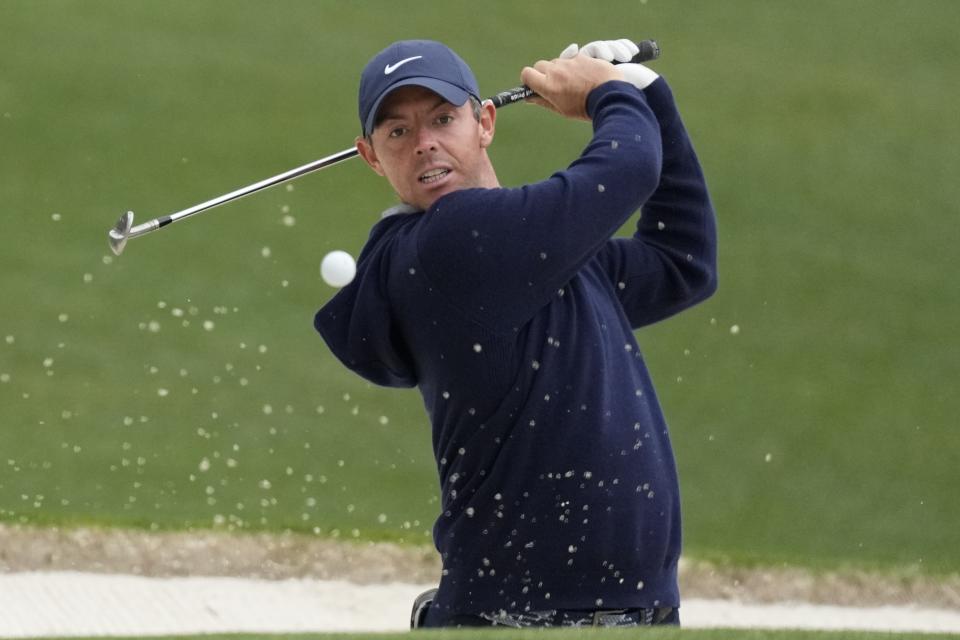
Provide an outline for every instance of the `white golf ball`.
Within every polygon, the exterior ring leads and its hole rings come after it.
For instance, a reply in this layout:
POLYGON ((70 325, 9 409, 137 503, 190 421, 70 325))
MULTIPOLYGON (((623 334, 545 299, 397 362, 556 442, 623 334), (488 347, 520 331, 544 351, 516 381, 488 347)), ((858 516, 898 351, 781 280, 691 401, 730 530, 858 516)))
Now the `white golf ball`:
POLYGON ((353 279, 356 273, 356 264, 353 257, 347 252, 340 250, 336 250, 326 254, 321 263, 320 271, 323 280, 329 285, 335 287, 343 287, 350 283, 353 279))

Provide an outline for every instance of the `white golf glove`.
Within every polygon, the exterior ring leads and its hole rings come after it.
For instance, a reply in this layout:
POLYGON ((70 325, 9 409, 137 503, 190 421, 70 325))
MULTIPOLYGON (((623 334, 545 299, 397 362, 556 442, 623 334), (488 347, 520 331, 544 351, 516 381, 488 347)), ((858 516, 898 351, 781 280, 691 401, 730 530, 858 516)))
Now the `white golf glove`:
POLYGON ((618 62, 618 68, 623 74, 625 80, 642 90, 648 86, 658 78, 658 74, 642 64, 628 62, 640 51, 635 43, 627 39, 596 41, 588 43, 581 48, 575 43, 569 44, 558 57, 562 59, 572 58, 579 54, 612 62, 618 62))

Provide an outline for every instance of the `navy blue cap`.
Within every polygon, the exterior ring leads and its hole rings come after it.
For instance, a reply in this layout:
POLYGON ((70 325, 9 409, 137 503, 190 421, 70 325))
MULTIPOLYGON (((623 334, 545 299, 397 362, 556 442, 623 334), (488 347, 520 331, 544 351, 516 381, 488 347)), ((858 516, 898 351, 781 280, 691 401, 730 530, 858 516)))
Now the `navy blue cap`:
POLYGON ((455 106, 462 106, 471 94, 479 100, 479 91, 476 79, 469 66, 454 52, 442 43, 426 40, 406 40, 393 43, 370 60, 362 72, 359 93, 359 113, 363 134, 368 135, 372 132, 379 107, 388 94, 399 87, 412 85, 425 87, 436 93, 455 106))

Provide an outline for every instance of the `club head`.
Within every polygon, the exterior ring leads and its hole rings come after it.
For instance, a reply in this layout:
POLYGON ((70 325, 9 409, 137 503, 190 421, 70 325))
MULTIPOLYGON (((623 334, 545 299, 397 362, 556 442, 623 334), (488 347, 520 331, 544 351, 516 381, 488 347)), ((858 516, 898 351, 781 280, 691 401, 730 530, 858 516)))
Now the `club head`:
POLYGON ((108 235, 111 249, 114 254, 118 256, 122 253, 128 239, 130 230, 133 224, 134 213, 131 210, 122 215, 114 227, 109 231, 108 235))

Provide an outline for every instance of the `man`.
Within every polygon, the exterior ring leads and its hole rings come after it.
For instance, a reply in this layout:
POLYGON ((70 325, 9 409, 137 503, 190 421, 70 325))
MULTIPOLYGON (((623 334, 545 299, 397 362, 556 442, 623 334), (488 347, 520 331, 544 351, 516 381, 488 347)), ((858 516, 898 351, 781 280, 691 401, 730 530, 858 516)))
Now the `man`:
POLYGON ((423 626, 492 625, 679 624, 677 566, 681 543, 678 481, 666 424, 632 330, 672 315, 708 297, 715 290, 716 237, 714 215, 700 167, 664 79, 642 65, 612 65, 607 59, 628 59, 637 49, 623 41, 590 43, 580 54, 573 45, 559 58, 522 69, 521 80, 540 95, 536 102, 568 118, 592 120, 594 136, 578 159, 546 180, 516 188, 501 188, 486 150, 494 139, 496 110, 480 96, 471 68, 446 46, 432 41, 405 41, 393 44, 370 60, 361 77, 359 152, 375 172, 387 178, 402 202, 377 223, 359 257, 357 277, 316 314, 315 325, 334 353, 349 368, 378 385, 419 388, 431 422, 443 501, 433 536, 444 565, 439 588, 423 611, 423 626), (633 238, 610 238, 642 205, 642 214, 633 238))

